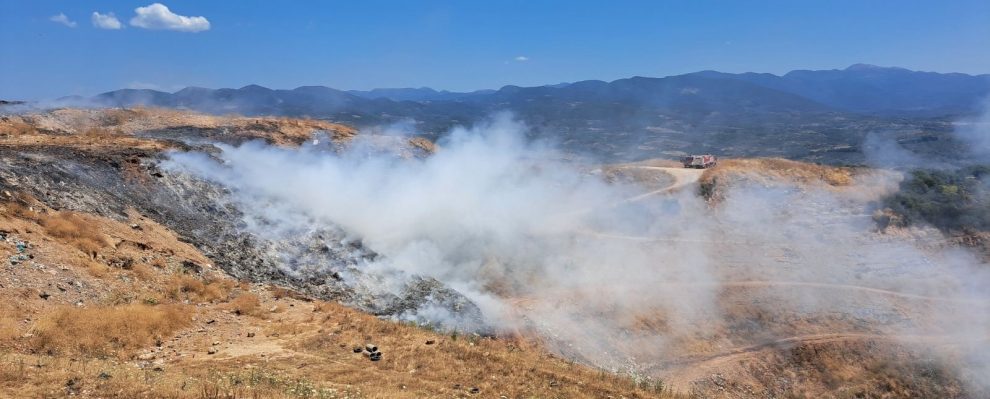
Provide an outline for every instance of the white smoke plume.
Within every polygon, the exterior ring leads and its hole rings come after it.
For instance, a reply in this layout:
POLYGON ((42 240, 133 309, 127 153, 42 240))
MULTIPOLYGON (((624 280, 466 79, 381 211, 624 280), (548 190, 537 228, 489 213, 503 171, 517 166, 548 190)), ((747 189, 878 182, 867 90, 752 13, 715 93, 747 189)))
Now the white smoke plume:
POLYGON ((872 167, 887 168, 914 168, 932 164, 933 162, 925 159, 901 146, 896 140, 880 133, 874 132, 870 132, 865 137, 862 145, 862 149, 867 163, 872 167))
POLYGON ((968 145, 967 149, 985 161, 990 155, 990 98, 984 101, 983 111, 980 115, 956 122, 954 131, 953 132, 956 137, 968 145))
MULTIPOLYGON (((405 159, 371 151, 358 144, 339 154, 312 147, 279 148, 256 142, 235 147, 222 144, 216 158, 194 153, 173 153, 171 167, 228 186, 246 217, 277 221, 265 234, 293 234, 314 224, 336 225, 384 257, 363 266, 369 272, 384 275, 395 272, 433 277, 466 295, 481 307, 487 322, 503 334, 532 334, 563 355, 610 369, 662 372, 665 364, 699 354, 697 347, 728 348, 787 340, 796 336, 839 333, 905 342, 948 343, 970 354, 961 369, 972 376, 990 370, 988 295, 990 269, 981 259, 964 252, 937 249, 938 233, 921 228, 909 237, 876 233, 869 206, 879 193, 897 185, 881 175, 863 176, 857 186, 841 191, 823 187, 740 182, 730 187, 723 203, 712 207, 690 189, 628 201, 643 192, 633 184, 606 183, 588 166, 564 163, 552 148, 523 140, 525 127, 502 115, 476 127, 454 129, 435 154, 423 159, 405 159)), ((446 318, 443 309, 421 309, 419 316, 428 319, 446 318)))

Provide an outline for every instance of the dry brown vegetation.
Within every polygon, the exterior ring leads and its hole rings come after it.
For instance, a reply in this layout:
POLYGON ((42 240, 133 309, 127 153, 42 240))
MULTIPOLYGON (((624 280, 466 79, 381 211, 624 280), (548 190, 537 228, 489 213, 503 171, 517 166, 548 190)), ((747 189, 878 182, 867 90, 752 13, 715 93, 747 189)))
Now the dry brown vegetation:
POLYGON ((108 244, 106 239, 93 224, 78 214, 70 212, 58 212, 53 214, 43 215, 40 220, 41 225, 45 228, 46 233, 52 237, 60 239, 92 257, 95 257, 98 252, 108 244))
POLYGON ((0 347, 2 347, 4 343, 9 343, 20 335, 17 327, 20 320, 16 317, 24 312, 17 305, 9 301, 0 301, 0 347))
POLYGON ((230 307, 236 314, 240 315, 261 316, 260 299, 256 294, 250 293, 243 293, 230 302, 230 307))
POLYGON ((856 170, 851 168, 820 165, 777 158, 756 158, 752 159, 729 159, 719 160, 718 166, 705 170, 699 180, 700 195, 711 201, 717 202, 722 199, 728 186, 744 182, 764 186, 795 185, 832 189, 839 189, 854 185, 856 176, 856 170))
POLYGON ((198 301, 207 302, 214 301, 226 298, 234 283, 229 280, 212 279, 202 280, 193 275, 181 274, 171 275, 167 281, 164 288, 169 298, 177 300, 190 299, 198 301))
MULTIPOLYGON (((273 117, 245 117, 233 115, 218 116, 178 110, 136 107, 128 109, 58 109, 39 114, 5 116, 0 122, 0 135, 19 136, 35 136, 47 133, 57 135, 62 142, 82 142, 88 139, 104 139, 113 136, 114 141, 132 137, 134 133, 175 128, 210 129, 220 132, 225 131, 246 137, 263 139, 277 144, 298 144, 310 138, 313 132, 318 130, 328 132, 334 139, 345 140, 357 134, 354 129, 346 126, 316 119, 273 117)), ((116 142, 108 142, 103 145, 113 146, 116 142)), ((57 144, 47 141, 48 145, 57 144)))
POLYGON ((735 176, 751 179, 766 183, 777 181, 783 181, 807 184, 818 184, 822 183, 832 186, 846 186, 853 183, 854 169, 848 168, 827 166, 795 161, 779 158, 754 158, 752 159, 728 159, 720 160, 717 167, 706 170, 701 178, 701 182, 709 182, 716 179, 735 176))
POLYGON ((168 337, 174 332, 191 324, 192 309, 182 305, 165 305, 153 306, 138 304, 129 304, 124 306, 79 308, 65 306, 54 309, 44 315, 33 327, 32 347, 47 354, 78 354, 97 357, 113 356, 124 357, 130 355, 133 351, 168 337))

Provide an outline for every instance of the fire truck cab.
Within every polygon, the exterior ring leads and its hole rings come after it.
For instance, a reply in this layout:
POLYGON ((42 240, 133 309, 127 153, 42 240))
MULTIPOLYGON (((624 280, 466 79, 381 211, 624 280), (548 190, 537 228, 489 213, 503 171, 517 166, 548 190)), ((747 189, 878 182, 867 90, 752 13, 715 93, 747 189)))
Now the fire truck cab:
POLYGON ((683 158, 682 162, 685 168, 697 168, 701 169, 713 167, 717 165, 717 157, 708 153, 703 155, 690 155, 683 158))

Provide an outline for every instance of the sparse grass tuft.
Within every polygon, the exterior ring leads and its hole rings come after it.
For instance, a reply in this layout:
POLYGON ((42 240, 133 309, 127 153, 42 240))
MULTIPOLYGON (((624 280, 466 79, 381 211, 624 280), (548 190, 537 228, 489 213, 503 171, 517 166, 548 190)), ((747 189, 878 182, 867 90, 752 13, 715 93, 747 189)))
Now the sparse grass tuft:
POLYGON ((233 311, 239 315, 261 316, 260 302, 259 298, 256 294, 250 293, 243 293, 233 300, 230 304, 233 311))
POLYGON ((20 336, 18 325, 23 316, 23 310, 16 305, 4 301, 0 301, 0 347, 4 346, 14 339, 20 336))
POLYGON ((142 263, 138 263, 133 266, 131 270, 139 279, 147 281, 152 279, 156 273, 147 265, 142 263))
POLYGON ((274 285, 270 285, 269 289, 273 298, 276 299, 290 298, 295 299, 308 301, 311 299, 297 291, 283 287, 274 285))
POLYGON ((110 271, 110 267, 101 263, 94 261, 86 261, 86 269, 92 277, 102 278, 107 276, 110 271))

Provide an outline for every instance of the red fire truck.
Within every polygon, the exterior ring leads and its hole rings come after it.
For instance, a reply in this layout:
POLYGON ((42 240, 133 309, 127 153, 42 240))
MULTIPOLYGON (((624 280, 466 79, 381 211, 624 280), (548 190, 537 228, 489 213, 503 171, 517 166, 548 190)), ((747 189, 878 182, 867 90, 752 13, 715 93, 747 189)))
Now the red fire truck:
POLYGON ((717 162, 717 157, 708 153, 703 155, 693 155, 687 156, 682 159, 683 164, 685 168, 697 168, 702 169, 716 166, 717 162))

